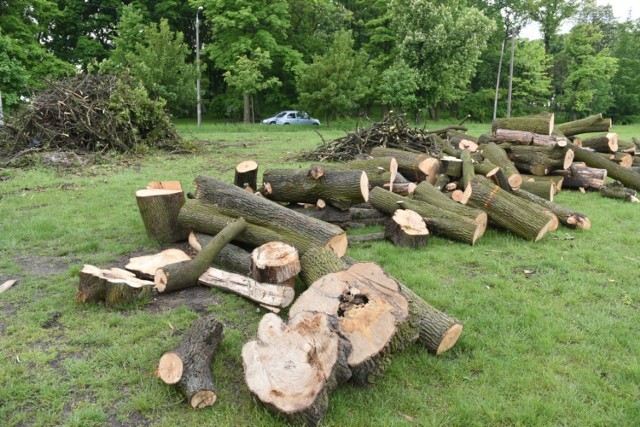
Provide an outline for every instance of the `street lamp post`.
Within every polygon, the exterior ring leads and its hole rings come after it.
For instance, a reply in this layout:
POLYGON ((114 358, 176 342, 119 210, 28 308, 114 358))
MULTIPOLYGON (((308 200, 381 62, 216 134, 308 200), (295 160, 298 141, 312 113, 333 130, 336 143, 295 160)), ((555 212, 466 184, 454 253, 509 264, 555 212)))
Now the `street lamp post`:
POLYGON ((196 27, 196 57, 197 79, 197 126, 200 127, 201 125, 201 91, 200 68, 200 53, 199 30, 199 12, 203 11, 203 6, 199 6, 196 13, 196 19, 195 23, 196 27))

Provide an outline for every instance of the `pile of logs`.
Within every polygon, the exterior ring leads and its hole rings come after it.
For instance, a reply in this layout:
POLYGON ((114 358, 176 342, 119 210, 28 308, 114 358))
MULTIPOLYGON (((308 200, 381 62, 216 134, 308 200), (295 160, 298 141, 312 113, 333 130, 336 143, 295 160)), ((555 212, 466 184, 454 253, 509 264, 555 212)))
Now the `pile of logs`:
MULTIPOLYGON (((238 165, 233 185, 205 175, 195 178, 195 190, 186 197, 180 182, 158 181, 135 193, 147 235, 166 245, 188 239, 195 257, 173 248, 154 255, 132 258, 124 270, 85 266, 81 272, 77 299, 81 302, 99 302, 112 306, 143 298, 153 292, 161 294, 195 286, 205 286, 235 293, 268 310, 258 326, 257 338, 246 343, 241 351, 245 380, 250 391, 269 409, 285 417, 291 424, 318 425, 327 411, 330 393, 345 382, 371 387, 385 373, 394 355, 416 342, 436 356, 453 347, 462 333, 462 323, 428 304, 407 286, 386 274, 380 265, 356 262, 345 255, 349 244, 363 236, 347 236, 346 229, 378 224, 384 230, 364 237, 389 240, 396 246, 414 248, 426 245, 431 234, 474 246, 490 224, 533 242, 560 225, 587 230, 592 225, 586 216, 554 202, 552 197, 562 188, 598 189, 604 195, 637 202, 636 192, 640 187, 640 174, 615 160, 621 143, 610 131, 611 121, 598 116, 555 126, 552 114, 495 120, 490 133, 475 138, 450 128, 428 133, 406 132, 398 122, 378 124, 366 135, 353 136, 357 148, 342 140, 331 145, 339 157, 351 149, 368 156, 339 163, 318 163, 302 169, 269 169, 262 173, 262 185, 258 185, 258 164, 249 160, 238 165), (601 137, 580 139, 578 134, 605 132, 601 137), (607 177, 618 180, 607 184, 607 177)), ((217 347, 223 338, 222 324, 207 316, 196 321, 178 346, 161 357, 156 374, 167 384, 175 385, 195 409, 213 404, 217 398, 210 367, 217 347)), ((629 156, 633 147, 625 146, 629 156)))

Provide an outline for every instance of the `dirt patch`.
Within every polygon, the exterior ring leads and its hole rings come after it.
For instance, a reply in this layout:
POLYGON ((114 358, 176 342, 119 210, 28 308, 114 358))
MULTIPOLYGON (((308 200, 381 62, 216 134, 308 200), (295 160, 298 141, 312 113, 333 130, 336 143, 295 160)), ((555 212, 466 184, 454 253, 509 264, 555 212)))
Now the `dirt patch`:
POLYGON ((72 264, 76 264, 80 262, 79 260, 66 257, 40 256, 35 255, 17 257, 14 261, 26 271, 37 276, 44 276, 53 275, 65 272, 72 264))
POLYGON ((204 314, 208 312, 209 307, 222 304, 221 299, 211 291, 211 289, 199 286, 196 286, 178 291, 164 294, 154 293, 151 298, 150 302, 141 308, 145 311, 150 311, 154 313, 160 313, 180 307, 184 306, 197 313, 204 314))

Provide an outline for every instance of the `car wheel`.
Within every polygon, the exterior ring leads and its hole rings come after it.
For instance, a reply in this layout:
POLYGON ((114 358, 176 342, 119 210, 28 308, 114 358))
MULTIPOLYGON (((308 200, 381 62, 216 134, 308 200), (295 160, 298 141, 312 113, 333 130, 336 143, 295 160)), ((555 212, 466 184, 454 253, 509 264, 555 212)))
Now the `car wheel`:
POLYGON ((318 123, 313 123, 313 126, 320 126, 320 124, 318 123))
POLYGON ((284 123, 282 124, 284 125, 289 125, 291 124, 286 122, 284 123))
POLYGON ((270 125, 274 125, 277 123, 274 121, 269 122, 270 125))

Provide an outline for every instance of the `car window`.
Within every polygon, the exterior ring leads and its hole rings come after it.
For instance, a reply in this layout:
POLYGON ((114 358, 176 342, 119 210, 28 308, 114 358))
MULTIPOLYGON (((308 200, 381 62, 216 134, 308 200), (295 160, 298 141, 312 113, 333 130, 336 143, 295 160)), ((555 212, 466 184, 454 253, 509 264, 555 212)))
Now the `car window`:
POLYGON ((309 115, 305 112, 304 111, 301 115, 301 117, 305 119, 309 119, 309 115))
POLYGON ((287 116, 287 118, 295 118, 296 116, 296 114, 294 113, 289 113, 287 116))
POLYGON ((287 112, 282 112, 278 114, 277 113, 276 118, 280 118, 284 116, 286 113, 287 112))

